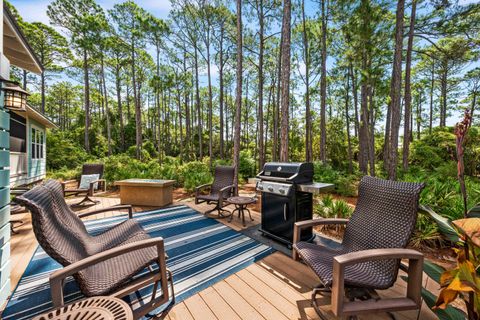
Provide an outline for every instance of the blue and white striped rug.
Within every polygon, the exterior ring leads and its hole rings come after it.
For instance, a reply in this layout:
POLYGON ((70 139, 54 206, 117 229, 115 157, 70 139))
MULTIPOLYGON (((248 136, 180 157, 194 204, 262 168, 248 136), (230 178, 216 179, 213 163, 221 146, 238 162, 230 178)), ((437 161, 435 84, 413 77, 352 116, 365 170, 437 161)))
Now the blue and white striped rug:
MULTIPOLYGON (((213 219, 209 219, 187 206, 182 205, 156 210, 137 213, 133 216, 152 237, 162 236, 165 240, 166 250, 168 255, 167 266, 173 273, 176 301, 179 302, 242 269, 273 252, 272 248, 262 244, 244 235, 213 219)), ((42 248, 38 247, 2 315, 4 320, 15 319, 29 319, 33 316, 51 310, 51 302, 49 282, 49 276, 54 270, 59 269, 60 265, 47 255, 42 248)), ((126 219, 126 215, 109 218, 85 221, 87 228, 91 234, 99 233, 126 219)), ((65 295, 67 302, 83 297, 72 278, 65 286, 65 295)), ((130 301, 138 302, 140 296, 149 297, 148 289, 131 296, 130 301)))

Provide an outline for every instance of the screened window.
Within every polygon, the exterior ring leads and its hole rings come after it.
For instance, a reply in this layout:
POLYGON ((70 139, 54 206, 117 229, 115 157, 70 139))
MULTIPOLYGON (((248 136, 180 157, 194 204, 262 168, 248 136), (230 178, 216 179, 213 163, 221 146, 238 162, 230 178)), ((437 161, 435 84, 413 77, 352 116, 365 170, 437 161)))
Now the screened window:
POLYGON ((26 152, 27 136, 26 123, 26 119, 12 112, 10 115, 10 151, 15 152, 19 152, 24 153, 26 152))
POLYGON ((31 148, 32 159, 40 159, 44 158, 44 141, 45 137, 44 135, 44 131, 34 128, 32 128, 32 141, 31 148))

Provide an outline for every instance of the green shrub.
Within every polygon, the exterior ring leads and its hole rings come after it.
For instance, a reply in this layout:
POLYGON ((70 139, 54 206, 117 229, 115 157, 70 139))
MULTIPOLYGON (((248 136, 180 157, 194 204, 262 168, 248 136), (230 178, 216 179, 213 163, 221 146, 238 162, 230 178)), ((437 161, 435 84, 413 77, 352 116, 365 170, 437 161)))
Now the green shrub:
POLYGON ((244 181, 249 178, 256 176, 255 167, 256 164, 249 150, 243 150, 245 151, 240 151, 239 172, 239 179, 240 181, 244 181))
POLYGON ((79 177, 81 172, 80 167, 79 168, 73 169, 63 168, 56 170, 51 171, 47 171, 47 178, 52 179, 59 179, 64 181, 69 180, 75 179, 79 177))
POLYGON ((77 143, 69 132, 58 131, 54 130, 55 131, 47 131, 47 152, 46 156, 47 160, 47 171, 55 171, 67 169, 74 169, 76 168, 85 162, 90 158, 83 148, 77 143))
POLYGON ((180 168, 179 180, 180 184, 184 187, 186 191, 193 191, 195 187, 203 184, 210 183, 213 179, 208 165, 202 162, 197 161, 193 161, 185 164, 180 168))
MULTIPOLYGON (((137 149, 135 145, 131 145, 127 150, 127 154, 132 158, 136 158, 136 149, 137 149)), ((151 160, 151 157, 149 152, 143 148, 141 150, 141 157, 143 161, 147 161, 151 160)))
POLYGON ((328 195, 323 196, 321 200, 314 206, 314 213, 321 217, 330 217, 346 218, 350 217, 353 211, 352 207, 344 200, 334 200, 331 195, 327 194, 328 195))
POLYGON ((344 196, 356 196, 357 194, 358 184, 359 180, 357 176, 353 175, 348 175, 350 176, 339 176, 335 184, 337 193, 344 196))
POLYGON ((324 164, 321 162, 314 162, 314 181, 326 183, 336 183, 338 179, 341 174, 340 172, 334 169, 329 165, 328 164, 324 164))

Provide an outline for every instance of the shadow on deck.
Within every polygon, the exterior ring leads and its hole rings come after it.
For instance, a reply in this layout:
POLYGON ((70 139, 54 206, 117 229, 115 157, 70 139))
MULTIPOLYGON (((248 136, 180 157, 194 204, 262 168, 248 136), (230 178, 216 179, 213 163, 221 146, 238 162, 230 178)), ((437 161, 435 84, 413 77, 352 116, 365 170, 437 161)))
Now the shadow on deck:
MULTIPOLYGON (((276 252, 252 265, 232 275, 176 305, 168 315, 167 319, 180 319, 184 320, 193 319, 203 320, 208 319, 270 319, 274 320, 299 319, 320 319, 310 305, 310 298, 312 287, 318 283, 318 279, 308 267, 279 252, 276 252)), ((11 277, 12 288, 15 288, 38 245, 33 233, 29 212, 14 217, 23 219, 26 223, 15 230, 19 233, 11 235, 11 264, 12 268, 11 277)), ((419 315, 417 311, 399 312, 395 313, 397 319, 437 319, 424 303, 419 315)), ((96 197, 100 202, 96 205, 77 211, 81 212, 118 205, 120 201, 116 196, 96 197)), ((400 278, 392 289, 380 293, 381 296, 403 295, 406 289, 406 283, 400 278)), ((175 200, 174 204, 185 204, 202 213, 212 207, 205 204, 195 205, 193 199, 175 200)), ((228 219, 217 220, 238 231, 244 228, 239 218, 235 216, 232 222, 228 224, 228 219)), ((254 221, 247 221, 247 228, 260 223, 261 217, 258 211, 251 210, 254 221)), ((87 219, 94 219, 108 217, 124 213, 115 211, 99 214, 87 219)), ((384 314, 361 316, 360 319, 390 319, 384 314)), ((425 285, 434 291, 438 290, 430 279, 430 282, 424 274, 425 285)), ((152 209, 152 207, 134 207, 135 212, 152 209)), ((334 319, 333 314, 328 312, 330 306, 326 305, 325 310, 328 317, 334 319)), ((68 203, 74 203, 79 199, 69 199, 68 203)), ((227 210, 234 209, 230 205, 227 210)), ((330 303, 325 300, 324 304, 330 303)))

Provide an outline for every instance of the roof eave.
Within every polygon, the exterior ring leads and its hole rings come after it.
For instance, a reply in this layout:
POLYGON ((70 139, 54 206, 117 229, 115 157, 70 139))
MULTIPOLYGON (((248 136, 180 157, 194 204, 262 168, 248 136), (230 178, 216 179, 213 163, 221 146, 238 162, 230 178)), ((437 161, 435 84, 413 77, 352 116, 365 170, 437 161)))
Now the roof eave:
POLYGON ((3 54, 9 59, 10 63, 21 68, 40 75, 44 69, 42 64, 29 44, 26 38, 15 19, 4 1, 3 8, 4 27, 3 36, 3 54))

